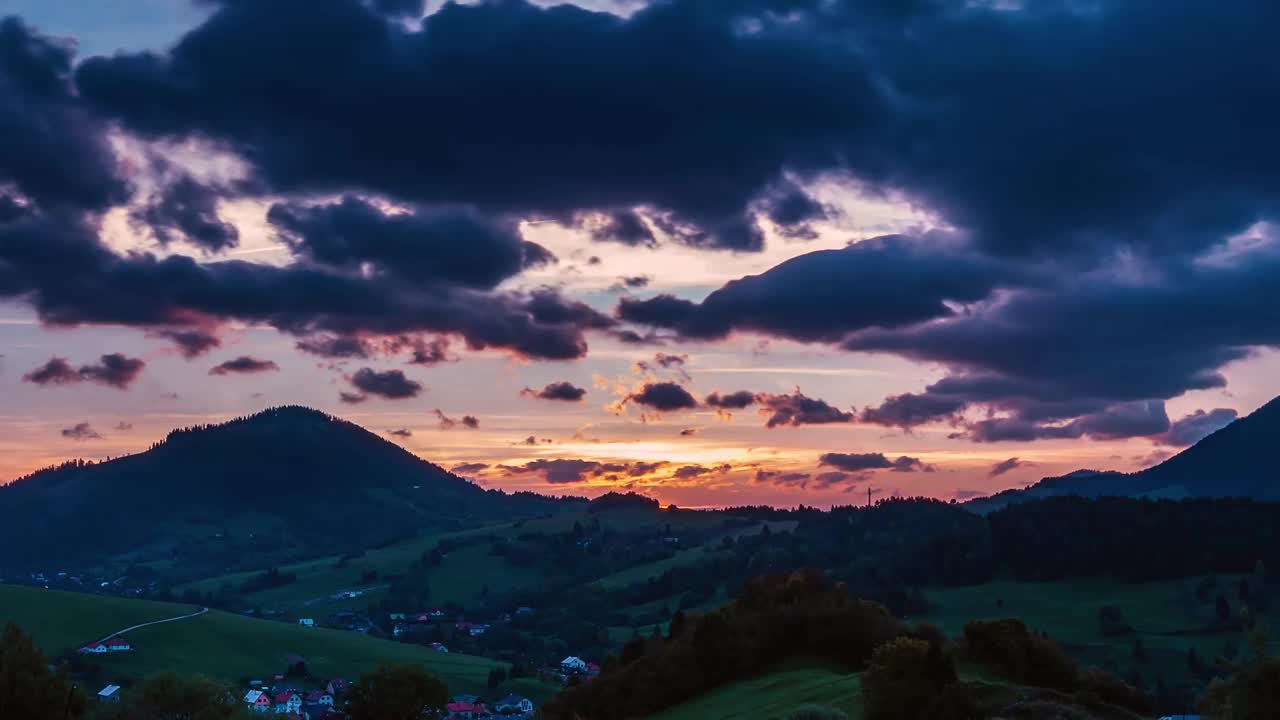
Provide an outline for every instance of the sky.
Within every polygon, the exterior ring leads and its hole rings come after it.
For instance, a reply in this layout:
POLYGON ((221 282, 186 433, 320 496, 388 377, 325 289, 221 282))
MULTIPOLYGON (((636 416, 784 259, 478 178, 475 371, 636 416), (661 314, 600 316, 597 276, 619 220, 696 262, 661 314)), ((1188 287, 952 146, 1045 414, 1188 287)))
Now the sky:
POLYGON ((1280 394, 1280 241, 1273 218, 1280 203, 1280 100, 1266 80, 1280 71, 1268 31, 1280 17, 1275 3, 915 0, 669 0, 555 5, 514 0, 424 5, 414 0, 124 0, 106 5, 2 0, 0 19, 0 483, 69 458, 103 459, 144 450, 175 427, 218 421, 285 404, 305 404, 348 419, 486 487, 586 496, 623 488, 683 506, 854 504, 890 494, 965 499, 1083 468, 1135 471, 1168 457, 1280 394))

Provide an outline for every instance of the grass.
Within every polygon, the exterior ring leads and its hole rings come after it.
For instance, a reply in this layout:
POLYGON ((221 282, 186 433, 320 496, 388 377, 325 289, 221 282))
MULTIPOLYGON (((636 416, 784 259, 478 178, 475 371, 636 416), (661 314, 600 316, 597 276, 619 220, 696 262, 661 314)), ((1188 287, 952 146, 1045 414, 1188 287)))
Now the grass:
MULTIPOLYGON (((345 561, 337 555, 279 566, 281 571, 297 576, 295 583, 247 594, 244 599, 255 605, 300 616, 323 615, 339 606, 351 606, 352 600, 331 600, 332 595, 345 590, 372 589, 358 600, 359 607, 380 598, 385 582, 383 576, 402 574, 442 540, 491 535, 500 538, 514 538, 525 532, 568 532, 576 521, 585 525, 599 520, 601 525, 619 531, 670 525, 673 533, 720 528, 725 518, 713 513, 685 512, 672 513, 648 508, 620 508, 597 513, 567 513, 510 524, 488 526, 453 532, 426 534, 367 551, 345 561), (362 583, 362 574, 375 571, 379 579, 362 583)), ((536 585, 539 576, 529 569, 488 554, 487 542, 453 551, 428 576, 434 604, 456 603, 467 608, 486 592, 499 593, 536 585)), ((679 552, 675 557, 630 569, 599 581, 606 587, 648 579, 678 565, 693 562, 705 555, 704 545, 679 552)), ((226 585, 238 588, 262 569, 218 576, 181 585, 174 589, 179 594, 190 589, 209 594, 226 585)), ((728 537, 759 531, 760 525, 725 533, 728 537)), ((771 523, 777 531, 788 523, 771 523)))
MULTIPOLYGON (((199 617, 138 629, 126 635, 136 648, 132 653, 96 657, 94 661, 119 677, 138 677, 161 670, 201 673, 232 683, 247 676, 262 679, 285 669, 290 655, 302 656, 315 676, 355 678, 383 663, 419 663, 445 681, 454 692, 483 692, 490 669, 506 665, 487 659, 453 653, 438 653, 425 647, 379 639, 352 632, 303 627, 286 623, 258 620, 215 610, 199 617)), ((28 631, 48 654, 55 655, 133 624, 185 614, 197 609, 189 606, 79 594, 14 586, 0 586, 0 618, 13 621, 28 631)))
POLYGON ((862 718, 861 681, 859 675, 840 672, 834 669, 821 667, 809 667, 775 671, 758 677, 726 684, 686 702, 650 716, 650 720, 770 720, 787 717, 790 713, 805 705, 817 705, 831 707, 846 713, 851 720, 862 718))

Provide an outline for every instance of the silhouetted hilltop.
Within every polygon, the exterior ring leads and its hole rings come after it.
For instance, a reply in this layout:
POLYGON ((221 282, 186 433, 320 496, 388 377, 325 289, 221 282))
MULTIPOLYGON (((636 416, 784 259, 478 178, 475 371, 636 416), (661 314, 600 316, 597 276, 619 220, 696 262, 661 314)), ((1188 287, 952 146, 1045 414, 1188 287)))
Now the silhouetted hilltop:
POLYGON ((75 462, 34 473, 0 489, 0 547, 24 550, 0 556, 0 567, 92 562, 117 554, 143 550, 146 557, 166 553, 170 560, 218 566, 235 565, 245 553, 273 559, 351 550, 427 528, 456 526, 471 521, 519 517, 551 511, 560 501, 524 493, 515 496, 483 489, 350 422, 304 407, 286 406, 217 424, 179 429, 145 452, 100 463, 75 462))
POLYGON ((1280 466, 1272 454, 1280 438, 1280 398, 1276 398, 1246 417, 1238 419, 1187 449, 1157 465, 1135 473, 1104 472, 1083 470, 1043 480, 1025 489, 1007 491, 968 502, 965 506, 977 512, 990 512, 1012 503, 1059 495, 1104 496, 1143 496, 1160 498, 1213 497, 1233 497, 1280 501, 1280 466))

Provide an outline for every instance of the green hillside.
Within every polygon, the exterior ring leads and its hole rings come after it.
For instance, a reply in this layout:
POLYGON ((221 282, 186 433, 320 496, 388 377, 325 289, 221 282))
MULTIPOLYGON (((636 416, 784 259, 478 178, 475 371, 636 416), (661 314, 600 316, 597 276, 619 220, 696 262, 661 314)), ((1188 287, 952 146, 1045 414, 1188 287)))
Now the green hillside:
MULTIPOLYGON (((302 656, 315 676, 354 678, 384 662, 421 664, 447 682, 452 691, 477 693, 484 689, 489 670, 504 664, 482 658, 452 653, 444 654, 419 646, 383 640, 351 632, 304 627, 284 623, 253 619, 214 610, 198 617, 138 629, 126 635, 136 648, 132 653, 95 657, 95 661, 112 673, 134 677, 165 669, 202 673, 227 681, 267 676, 284 670, 290 655, 302 656)), ((69 593, 15 586, 0 586, 0 621, 12 621, 32 633, 38 645, 54 656, 133 624, 186 614, 199 609, 188 606, 69 593)))
POLYGON ((724 685, 696 698, 651 716, 651 720, 769 720, 786 718, 789 714, 806 705, 817 705, 834 708, 844 712, 852 720, 863 717, 860 676, 820 667, 783 670, 724 685))
MULTIPOLYGON (((453 532, 425 534, 343 557, 336 555, 281 566, 280 571, 297 576, 295 581, 283 586, 244 594, 245 602, 298 615, 310 614, 323 615, 338 606, 351 606, 351 599, 333 600, 332 596, 340 591, 361 590, 360 607, 379 598, 385 590, 384 576, 402 574, 440 542, 480 537, 511 540, 525 533, 567 532, 577 523, 595 523, 622 532, 649 527, 670 527, 673 533, 713 530, 724 522, 724 516, 717 513, 682 512, 673 514, 649 508, 621 508, 598 512, 566 512, 553 516, 453 532), (377 580, 361 582, 366 573, 376 573, 377 580)), ((530 567, 490 554, 488 545, 483 543, 452 550, 430 574, 433 604, 455 603, 467 608, 487 593, 497 594, 537 585, 541 577, 530 567)), ((661 574, 664 570, 706 557, 714 542, 678 552, 673 558, 635 567, 599 580, 602 587, 641 581, 661 574)), ((237 589, 261 570, 214 577, 175 587, 176 594, 189 590, 213 594, 226 584, 237 589)), ((760 531, 761 525, 716 535, 716 540, 760 531)), ((794 528, 794 521, 770 523, 775 530, 794 528)))

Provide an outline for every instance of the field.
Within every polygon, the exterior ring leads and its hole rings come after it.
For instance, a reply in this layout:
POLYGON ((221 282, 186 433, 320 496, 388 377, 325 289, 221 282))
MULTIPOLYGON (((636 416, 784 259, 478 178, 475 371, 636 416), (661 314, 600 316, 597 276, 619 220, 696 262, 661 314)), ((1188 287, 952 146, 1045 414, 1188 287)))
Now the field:
MULTIPOLYGON (((126 635, 136 648, 132 653, 96 657, 94 661, 118 676, 136 677, 165 669, 202 673, 230 682, 249 677, 261 678, 284 670, 291 654, 305 658, 309 670, 316 676, 354 678, 384 662, 420 663, 458 692, 479 692, 484 689, 489 670, 504 664, 482 658, 436 652, 420 646, 388 641, 350 632, 304 627, 284 623, 252 619, 215 610, 197 617, 138 629, 126 635)), ((194 612, 195 607, 68 593, 24 587, 0 586, 0 619, 15 622, 32 633, 39 645, 51 654, 57 654, 130 625, 194 612)))
MULTIPOLYGON (((930 612, 910 619, 928 621, 941 627, 949 636, 957 637, 969 620, 1016 617, 1062 644, 1083 664, 1100 666, 1125 677, 1133 672, 1149 681, 1158 675, 1189 682, 1188 655, 1192 649, 1205 664, 1211 666, 1216 658, 1248 647, 1248 640, 1242 631, 1209 629, 1214 620, 1213 603, 1197 602, 1195 589, 1200 577, 1161 582, 1133 584, 1104 580, 1080 580, 1046 583, 995 582, 977 586, 926 590, 930 612), (1098 618, 1099 608, 1109 605, 1119 608, 1135 633, 1122 635, 1104 636, 1098 618)), ((1234 588, 1239 576, 1218 576, 1223 590, 1235 602, 1234 588)), ((1274 609, 1267 621, 1274 628, 1280 616, 1274 609)))
POLYGON ((649 720, 772 720, 785 717, 804 705, 820 705, 841 710, 852 720, 862 718, 861 681, 859 676, 821 667, 812 667, 776 671, 761 676, 724 685, 694 699, 651 716, 649 720))
MULTIPOLYGON (((295 575, 298 580, 287 585, 246 594, 244 599, 263 608, 283 611, 296 616, 324 615, 340 606, 349 606, 352 601, 331 599, 339 591, 361 590, 360 607, 378 599, 386 584, 381 578, 362 583, 361 576, 372 571, 379 577, 403 573, 442 540, 484 536, 512 538, 526 532, 566 532, 575 522, 590 523, 598 519, 603 526, 622 531, 651 526, 671 526, 672 532, 718 528, 725 518, 711 513, 682 512, 673 514, 652 509, 625 508, 593 513, 571 513, 450 533, 426 534, 347 557, 333 556, 281 566, 279 570, 295 575)), ((429 577, 434 602, 442 605, 451 602, 466 608, 486 592, 497 593, 535 585, 539 579, 529 568, 489 555, 486 543, 450 551, 439 567, 433 568, 429 577)), ((606 586, 647 579, 671 567, 705 557, 705 545, 682 551, 670 559, 632 568, 599 581, 606 586)), ((179 594, 190 588, 208 594, 227 584, 237 588, 260 571, 224 575, 182 585, 174 590, 179 594)), ((728 536, 759 531, 759 526, 724 533, 728 536)))

